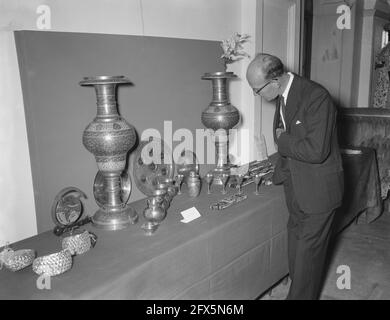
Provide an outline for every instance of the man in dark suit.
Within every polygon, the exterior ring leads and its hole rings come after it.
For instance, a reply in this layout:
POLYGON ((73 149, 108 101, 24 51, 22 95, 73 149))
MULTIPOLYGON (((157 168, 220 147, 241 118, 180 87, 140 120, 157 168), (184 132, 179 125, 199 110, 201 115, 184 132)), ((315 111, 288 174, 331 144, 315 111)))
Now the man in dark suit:
POLYGON ((274 184, 284 184, 286 203, 289 211, 288 232, 288 253, 289 273, 292 281, 287 299, 319 299, 324 272, 325 259, 329 242, 332 232, 332 224, 336 209, 341 205, 344 186, 342 163, 337 139, 336 126, 336 117, 337 111, 327 90, 317 83, 303 78, 295 74, 285 72, 283 64, 277 57, 265 54, 258 54, 250 64, 247 71, 247 80, 256 95, 260 95, 268 101, 276 100, 277 106, 274 119, 274 138, 279 154, 279 158, 276 164, 273 180, 274 184))

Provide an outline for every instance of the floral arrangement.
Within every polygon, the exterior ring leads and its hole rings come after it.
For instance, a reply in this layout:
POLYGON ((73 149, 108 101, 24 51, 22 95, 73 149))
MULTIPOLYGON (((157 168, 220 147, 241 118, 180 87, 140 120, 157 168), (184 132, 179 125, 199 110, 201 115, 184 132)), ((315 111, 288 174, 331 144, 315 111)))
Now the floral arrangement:
POLYGON ((250 35, 246 34, 242 34, 242 35, 236 32, 233 36, 221 42, 221 46, 224 52, 221 58, 224 59, 225 71, 226 69, 228 64, 232 63, 245 57, 246 57, 250 58, 250 55, 244 51, 243 50, 243 44, 247 42, 250 37, 250 35))

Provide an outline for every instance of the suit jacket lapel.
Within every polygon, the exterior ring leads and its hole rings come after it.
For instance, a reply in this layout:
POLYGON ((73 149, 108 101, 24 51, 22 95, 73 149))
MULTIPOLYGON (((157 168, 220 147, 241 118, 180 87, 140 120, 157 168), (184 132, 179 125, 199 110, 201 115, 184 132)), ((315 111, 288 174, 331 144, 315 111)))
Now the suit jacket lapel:
POLYGON ((301 81, 299 76, 295 74, 294 73, 294 77, 288 96, 286 106, 286 119, 285 119, 288 132, 291 126, 291 122, 294 118, 299 108, 299 106, 301 98, 300 93, 301 81))

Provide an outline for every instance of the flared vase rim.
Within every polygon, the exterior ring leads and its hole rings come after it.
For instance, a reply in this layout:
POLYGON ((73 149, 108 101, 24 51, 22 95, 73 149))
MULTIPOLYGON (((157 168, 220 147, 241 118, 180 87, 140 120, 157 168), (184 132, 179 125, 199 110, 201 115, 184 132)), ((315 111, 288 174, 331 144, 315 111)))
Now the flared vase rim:
POLYGON ((213 72, 205 73, 202 77, 202 79, 208 79, 225 78, 235 78, 238 76, 233 73, 234 72, 219 71, 217 72, 213 72))
POLYGON ((83 77, 83 80, 78 83, 83 86, 89 85, 104 84, 119 84, 123 83, 123 84, 127 83, 131 83, 129 79, 126 77, 122 75, 118 76, 91 76, 83 77))

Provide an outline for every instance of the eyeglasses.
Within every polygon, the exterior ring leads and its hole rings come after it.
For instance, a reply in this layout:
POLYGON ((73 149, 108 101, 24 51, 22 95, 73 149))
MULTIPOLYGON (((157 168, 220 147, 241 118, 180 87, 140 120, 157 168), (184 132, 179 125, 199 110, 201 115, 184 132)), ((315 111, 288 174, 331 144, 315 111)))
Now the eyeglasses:
POLYGON ((253 91, 255 95, 259 95, 262 90, 269 84, 274 80, 272 80, 268 82, 260 88, 256 89, 253 89, 253 91))

